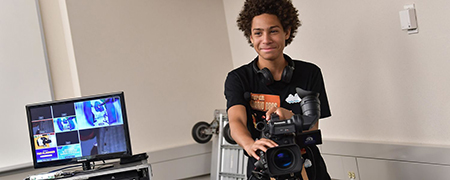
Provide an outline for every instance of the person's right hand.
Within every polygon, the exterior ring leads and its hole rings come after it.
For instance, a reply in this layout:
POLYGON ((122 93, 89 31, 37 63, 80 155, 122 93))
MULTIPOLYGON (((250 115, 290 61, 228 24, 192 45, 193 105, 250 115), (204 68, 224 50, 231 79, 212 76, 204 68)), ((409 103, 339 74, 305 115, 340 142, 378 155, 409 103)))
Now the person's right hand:
POLYGON ((250 145, 245 148, 245 150, 249 156, 253 157, 258 160, 260 159, 259 155, 257 153, 258 150, 263 150, 261 151, 266 152, 268 148, 270 148, 278 146, 278 144, 273 141, 269 139, 263 138, 260 139, 255 141, 250 145))
POLYGON ((293 112, 284 108, 280 107, 271 107, 266 113, 266 119, 268 122, 271 118, 272 113, 273 114, 277 114, 279 116, 280 120, 290 119, 294 114, 293 112))

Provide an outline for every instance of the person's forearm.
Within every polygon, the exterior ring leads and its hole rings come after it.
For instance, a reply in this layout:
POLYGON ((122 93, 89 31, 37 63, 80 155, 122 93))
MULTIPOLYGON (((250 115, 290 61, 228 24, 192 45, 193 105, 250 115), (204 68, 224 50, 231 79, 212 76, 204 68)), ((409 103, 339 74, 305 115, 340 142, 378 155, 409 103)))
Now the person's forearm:
POLYGON ((254 142, 252 138, 250 133, 247 128, 247 119, 246 110, 244 106, 240 105, 235 105, 237 106, 232 106, 228 111, 228 116, 230 128, 230 132, 233 139, 240 146, 248 153, 249 149, 247 148, 250 148, 254 142))
POLYGON ((245 150, 247 151, 247 148, 253 144, 254 142, 253 137, 252 139, 251 135, 247 129, 247 127, 240 122, 236 122, 230 121, 230 127, 231 135, 234 141, 245 150))
POLYGON ((275 142, 271 140, 263 138, 255 141, 252 137, 251 134, 247 128, 247 119, 246 110, 243 105, 235 105, 228 109, 228 116, 230 128, 231 135, 234 140, 246 151, 249 156, 254 158, 259 159, 259 155, 255 152, 259 150, 265 151, 269 148, 277 146, 275 142))

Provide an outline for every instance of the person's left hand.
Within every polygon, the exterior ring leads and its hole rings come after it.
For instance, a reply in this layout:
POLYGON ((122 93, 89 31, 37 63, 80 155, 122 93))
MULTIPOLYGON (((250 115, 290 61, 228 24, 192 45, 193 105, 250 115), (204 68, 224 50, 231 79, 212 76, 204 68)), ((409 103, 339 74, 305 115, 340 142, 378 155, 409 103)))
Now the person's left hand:
POLYGON ((266 113, 266 119, 267 121, 271 119, 271 115, 274 113, 278 115, 280 120, 290 119, 294 114, 293 112, 284 108, 280 107, 271 107, 266 113))

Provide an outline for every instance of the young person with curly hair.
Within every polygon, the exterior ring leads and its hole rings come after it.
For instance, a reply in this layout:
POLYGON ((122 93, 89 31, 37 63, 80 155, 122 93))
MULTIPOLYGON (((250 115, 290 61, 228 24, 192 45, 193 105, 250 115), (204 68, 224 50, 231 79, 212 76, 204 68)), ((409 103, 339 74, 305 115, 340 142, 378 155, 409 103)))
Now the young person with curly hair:
MULTIPOLYGON (((298 12, 290 0, 246 0, 237 20, 238 27, 243 32, 249 43, 255 50, 258 55, 253 61, 229 72, 225 82, 225 96, 227 100, 227 110, 231 134, 233 138, 245 151, 249 158, 247 172, 247 177, 251 177, 255 162, 259 159, 258 150, 265 151, 269 148, 279 146, 274 141, 260 137, 261 133, 254 128, 258 122, 269 120, 271 114, 276 113, 282 120, 291 118, 295 114, 302 113, 296 93, 296 87, 319 93, 321 113, 321 119, 331 115, 321 71, 319 67, 311 63, 298 60, 293 60, 283 52, 285 47, 290 44, 297 33, 297 29, 301 24, 298 18, 298 12)), ((326 180, 330 179, 324 162, 317 147, 314 146, 308 149, 309 153, 302 153, 304 158, 312 161, 312 167, 303 168, 301 175, 303 179, 326 180)), ((317 122, 311 130, 318 130, 318 122, 317 122)))

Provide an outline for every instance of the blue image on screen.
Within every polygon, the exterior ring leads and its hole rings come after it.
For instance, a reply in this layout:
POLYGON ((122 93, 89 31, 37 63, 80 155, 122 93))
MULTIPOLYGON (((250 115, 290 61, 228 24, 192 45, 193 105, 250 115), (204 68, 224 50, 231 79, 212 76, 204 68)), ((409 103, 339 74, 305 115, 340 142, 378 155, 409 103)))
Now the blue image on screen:
POLYGON ((123 124, 122 114, 120 102, 120 98, 113 98, 101 99, 81 102, 75 103, 75 107, 77 122, 78 120, 79 129, 84 129, 96 127, 103 127, 107 126, 123 124))
POLYGON ((37 162, 40 162, 53 160, 58 159, 58 157, 56 147, 52 147, 54 148, 41 149, 37 149, 36 152, 36 158, 37 162))
POLYGON ((78 129, 77 121, 75 116, 68 116, 70 117, 65 117, 57 118, 53 119, 54 126, 55 128, 55 132, 64 132, 76 130, 78 129))
POLYGON ((72 144, 74 145, 60 146, 57 149, 59 159, 69 159, 77 157, 81 157, 82 153, 81 154, 81 149, 80 144, 72 144))

